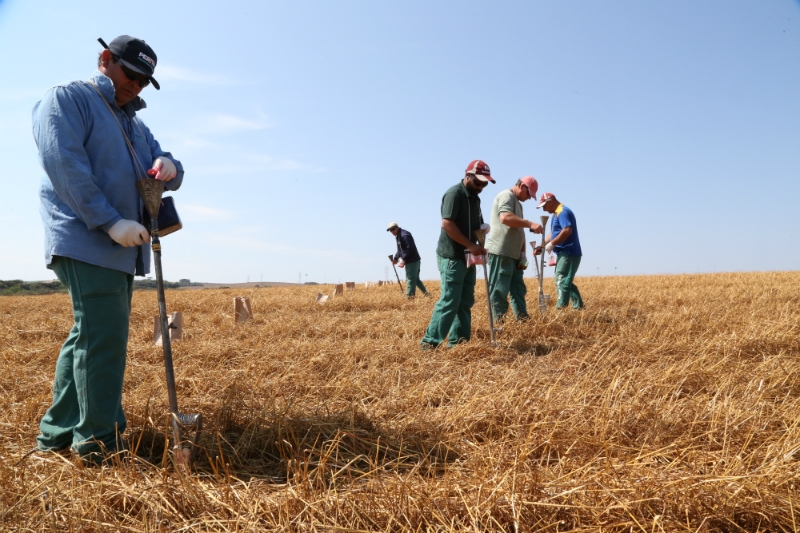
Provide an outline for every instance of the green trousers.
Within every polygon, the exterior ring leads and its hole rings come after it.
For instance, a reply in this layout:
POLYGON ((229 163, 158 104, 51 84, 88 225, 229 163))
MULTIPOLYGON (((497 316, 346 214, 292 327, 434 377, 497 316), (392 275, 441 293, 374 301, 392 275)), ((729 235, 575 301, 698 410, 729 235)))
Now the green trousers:
POLYGON ((52 267, 60 281, 68 287, 74 316, 74 324, 60 352, 56 365, 53 389, 53 401, 40 423, 40 434, 37 438, 39 450, 61 450, 71 446, 76 453, 84 457, 104 452, 113 452, 125 446, 120 436, 126 429, 126 420, 121 403, 133 285, 133 275, 64 257, 53 257, 52 267))
POLYGON ((510 293, 512 310, 516 319, 520 320, 529 318, 525 299, 527 291, 523 278, 524 270, 517 268, 520 260, 501 255, 488 254, 489 262, 489 281, 490 299, 495 320, 502 320, 508 309, 508 297, 510 293))
POLYGON ((469 340, 471 335, 471 308, 475 302, 474 293, 476 281, 476 266, 467 267, 465 262, 436 256, 441 277, 441 293, 440 298, 435 305, 431 319, 421 343, 422 347, 431 346, 439 346, 447 338, 449 347, 469 340))
POLYGON ((561 308, 566 307, 572 300, 572 307, 576 309, 582 308, 584 304, 578 288, 574 283, 574 279, 581 261, 581 256, 572 256, 565 254, 558 254, 555 272, 555 281, 558 297, 557 304, 557 308, 561 308))
POLYGON ((419 288, 423 294, 427 294, 427 290, 419 277, 420 271, 421 261, 417 261, 405 265, 407 286, 406 287, 406 296, 410 298, 415 296, 416 288, 419 288))

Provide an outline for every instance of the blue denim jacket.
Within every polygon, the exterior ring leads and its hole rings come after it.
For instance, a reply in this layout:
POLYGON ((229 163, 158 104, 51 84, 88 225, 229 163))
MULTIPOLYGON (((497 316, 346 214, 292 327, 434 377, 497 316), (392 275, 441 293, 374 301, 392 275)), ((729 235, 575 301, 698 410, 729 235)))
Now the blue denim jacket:
POLYGON ((135 185, 137 175, 132 158, 114 114, 125 130, 145 169, 149 169, 158 156, 168 157, 174 162, 178 171, 177 176, 165 184, 168 191, 180 188, 184 173, 182 164, 162 149, 145 124, 135 114, 147 104, 139 97, 121 109, 115 104, 113 82, 98 71, 92 78, 111 107, 113 115, 89 81, 76 81, 50 89, 33 108, 33 134, 39 150, 39 160, 46 173, 40 185, 40 209, 45 231, 45 257, 48 268, 54 256, 64 256, 99 266, 142 276, 150 271, 150 246, 125 247, 115 244, 107 232, 118 220, 125 219, 141 222, 143 205, 135 185))

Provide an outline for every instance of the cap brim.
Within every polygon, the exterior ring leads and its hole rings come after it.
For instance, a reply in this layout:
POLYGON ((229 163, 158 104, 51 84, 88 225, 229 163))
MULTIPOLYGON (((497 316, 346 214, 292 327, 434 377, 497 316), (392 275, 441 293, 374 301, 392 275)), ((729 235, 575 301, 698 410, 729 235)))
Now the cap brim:
POLYGON ((149 77, 150 81, 154 87, 158 90, 160 90, 160 86, 156 79, 149 74, 148 72, 144 72, 139 68, 119 57, 118 61, 123 64, 128 68, 138 73, 149 77))
POLYGON ((547 202, 547 200, 543 200, 537 205, 537 209, 543 207, 547 202))
POLYGON ((477 174, 473 173, 474 176, 480 181, 486 182, 486 183, 490 182, 494 184, 496 182, 491 176, 487 175, 477 174))

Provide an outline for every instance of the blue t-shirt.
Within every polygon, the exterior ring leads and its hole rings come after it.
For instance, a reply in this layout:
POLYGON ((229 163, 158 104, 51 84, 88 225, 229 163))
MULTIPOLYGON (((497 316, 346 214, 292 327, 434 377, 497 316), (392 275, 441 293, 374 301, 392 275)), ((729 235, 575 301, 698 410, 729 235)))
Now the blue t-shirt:
POLYGON ((556 210, 552 219, 551 230, 551 240, 553 240, 559 235, 563 228, 572 227, 572 232, 567 240, 555 246, 554 250, 556 254, 566 254, 572 256, 582 256, 575 215, 569 208, 561 203, 556 210))

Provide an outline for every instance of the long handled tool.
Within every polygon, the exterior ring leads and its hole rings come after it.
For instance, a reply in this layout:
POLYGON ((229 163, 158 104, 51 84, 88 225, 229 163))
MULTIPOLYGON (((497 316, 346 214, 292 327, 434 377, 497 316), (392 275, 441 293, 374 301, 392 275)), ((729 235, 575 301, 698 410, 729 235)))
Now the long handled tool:
POLYGON ((158 215, 161 203, 161 199, 164 189, 164 181, 148 178, 136 182, 136 186, 144 202, 145 207, 150 217, 151 244, 153 252, 156 278, 159 309, 166 376, 171 416, 171 426, 173 441, 173 458, 178 465, 190 466, 194 460, 196 446, 202 426, 202 414, 184 414, 179 412, 176 391, 168 319, 167 317, 161 261, 161 250, 158 226, 158 215), (183 430, 191 430, 195 432, 191 440, 183 440, 182 435, 183 430))
MULTIPOLYGON (((487 267, 488 259, 488 255, 484 248, 483 261, 483 267, 486 290, 488 307, 488 311, 490 330, 490 337, 492 346, 497 346, 495 334, 502 332, 502 328, 495 328, 494 323, 494 315, 491 302, 491 298, 487 267)), ((485 245, 486 234, 488 233, 488 229, 484 229, 482 225, 480 229, 475 231, 476 236, 481 246, 484 247, 485 245)))
POLYGON ((391 262, 399 284, 401 291, 402 294, 406 294, 404 290, 394 263, 394 259, 393 255, 389 255, 388 257, 390 261, 391 262))
MULTIPOLYGON (((540 312, 543 319, 545 317, 548 305, 550 300, 550 296, 543 293, 544 256, 544 254, 546 227, 549 217, 548 215, 543 215, 540 217, 543 229, 542 233, 540 258, 534 258, 534 263, 537 263, 537 259, 539 260, 539 264, 537 266, 537 272, 539 284, 539 296, 538 301, 540 312)), ((535 240, 531 244, 535 246, 535 240)))

